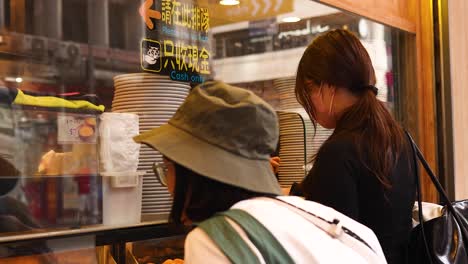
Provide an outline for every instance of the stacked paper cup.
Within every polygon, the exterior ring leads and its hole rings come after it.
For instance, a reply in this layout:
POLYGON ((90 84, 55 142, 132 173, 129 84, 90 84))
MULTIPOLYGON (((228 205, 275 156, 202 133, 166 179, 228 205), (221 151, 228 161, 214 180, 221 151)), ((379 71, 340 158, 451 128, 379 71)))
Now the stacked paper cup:
MULTIPOLYGON (((305 144, 304 154, 306 157, 306 163, 315 155, 325 140, 330 136, 333 131, 328 129, 326 129, 317 124, 317 128, 315 134, 313 125, 308 115, 302 106, 297 101, 294 90, 295 88, 295 77, 290 77, 273 80, 273 84, 280 96, 280 110, 284 112, 294 112, 299 114, 302 116, 305 128, 305 138, 303 138, 305 144)), ((294 130, 288 129, 284 130, 283 135, 280 129, 280 137, 288 137, 292 136, 291 133, 295 133, 296 137, 300 135, 300 133, 292 132, 294 130)), ((283 175, 281 175, 281 164, 280 167, 280 177, 291 178, 296 179, 296 177, 292 172, 290 176, 286 170, 283 170, 283 175)), ((280 163, 290 167, 294 165, 283 161, 280 163)), ((280 127, 282 126, 280 119, 280 127)), ((303 172, 307 174, 307 171, 303 172)), ((298 154, 296 155, 303 156, 298 154)))
MULTIPOLYGON (((136 113, 139 117, 139 125, 140 133, 147 131, 165 124, 173 115, 178 108, 184 101, 190 90, 190 85, 187 83, 176 82, 165 76, 143 73, 134 73, 115 76, 114 79, 115 90, 114 99, 112 103, 112 111, 117 112, 136 113)), ((152 166, 154 162, 162 162, 162 157, 160 153, 145 145, 142 145, 140 151, 138 170, 146 172, 143 183, 143 188, 142 211, 143 215, 167 216, 170 211, 171 203, 171 199, 166 187, 162 186, 158 181, 152 170, 152 166)))

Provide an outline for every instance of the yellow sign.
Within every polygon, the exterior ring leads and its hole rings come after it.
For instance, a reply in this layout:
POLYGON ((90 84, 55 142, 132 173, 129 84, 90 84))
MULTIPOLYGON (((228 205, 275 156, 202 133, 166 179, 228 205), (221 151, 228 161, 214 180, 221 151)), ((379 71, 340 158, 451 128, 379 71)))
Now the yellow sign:
POLYGON ((161 4, 162 14, 162 21, 167 25, 175 25, 180 26, 197 31, 208 32, 210 25, 209 15, 208 8, 199 7, 192 4, 187 3, 179 2, 175 0, 162 0, 161 4))
POLYGON ((144 0, 140 7, 139 12, 146 26, 146 38, 142 40, 140 58, 142 70, 169 76, 173 80, 196 83, 201 83, 207 75, 211 74, 210 58, 211 56, 209 48, 208 35, 210 27, 210 15, 209 8, 196 5, 190 0, 144 0))
POLYGON ((170 76, 172 80, 193 82, 196 83, 203 82, 203 78, 201 75, 210 75, 210 52, 204 47, 200 47, 196 45, 190 45, 180 41, 176 41, 168 40, 158 41, 147 39, 143 39, 141 45, 141 50, 142 54, 141 61, 141 68, 145 71, 160 73, 170 76))
POLYGON ((153 5, 154 1, 152 0, 146 0, 141 6, 139 10, 139 13, 140 15, 144 20, 146 24, 149 29, 153 29, 154 28, 154 24, 151 18, 157 19, 161 19, 161 14, 159 11, 153 10, 151 8, 153 5))
POLYGON ((163 67, 163 69, 169 69, 168 65, 172 66, 170 70, 185 71, 197 72, 201 74, 210 74, 210 70, 209 61, 210 53, 203 47, 199 48, 198 46, 193 45, 187 45, 181 42, 174 44, 174 42, 170 40, 164 40, 163 45, 163 50, 164 58, 170 58, 165 60, 163 67), (175 58, 175 60, 168 60, 171 58, 175 58))
POLYGON ((154 4, 154 0, 145 0, 139 9, 139 13, 149 30, 153 30, 155 27, 154 23, 152 19, 160 20, 167 25, 175 25, 198 31, 209 32, 210 24, 208 8, 204 8, 196 6, 190 3, 183 3, 176 0, 161 0, 161 11, 152 9, 154 4))
POLYGON ((225 6, 218 4, 209 4, 209 7, 211 15, 211 25, 216 26, 244 21, 248 21, 259 20, 274 17, 280 14, 288 13, 293 11, 293 5, 294 1, 290 0, 241 0, 239 5, 233 6, 225 6))

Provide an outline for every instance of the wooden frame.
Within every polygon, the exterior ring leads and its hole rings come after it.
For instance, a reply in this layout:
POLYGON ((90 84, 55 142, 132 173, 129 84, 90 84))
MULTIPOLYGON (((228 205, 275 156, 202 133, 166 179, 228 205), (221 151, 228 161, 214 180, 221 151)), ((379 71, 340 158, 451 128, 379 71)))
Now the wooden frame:
POLYGON ((380 23, 394 27, 412 33, 417 33, 417 24, 416 22, 418 15, 419 0, 318 0, 316 1, 339 9, 357 14, 380 23))
POLYGON ((468 10, 468 2, 465 0, 445 0, 448 7, 448 15, 449 52, 445 55, 450 56, 450 65, 445 65, 450 68, 451 88, 452 108, 453 128, 454 156, 453 154, 454 170, 455 199, 466 199, 468 196, 468 177, 466 176, 468 172, 468 162, 464 159, 468 154, 468 139, 465 134, 468 129, 468 115, 466 106, 468 98, 468 93, 466 87, 468 79, 468 52, 467 48, 468 40, 468 33, 466 29, 468 22, 468 18, 466 14, 468 10))

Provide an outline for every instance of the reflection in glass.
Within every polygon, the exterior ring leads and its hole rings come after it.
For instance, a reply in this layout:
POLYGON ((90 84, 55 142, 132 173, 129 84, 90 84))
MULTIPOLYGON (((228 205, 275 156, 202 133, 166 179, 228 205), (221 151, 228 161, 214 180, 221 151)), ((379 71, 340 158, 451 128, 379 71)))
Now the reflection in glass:
MULTIPOLYGON (((180 67, 191 63, 193 67, 210 73, 212 77, 251 90, 268 102, 278 111, 301 112, 293 93, 297 65, 306 46, 321 33, 337 28, 346 28, 359 36, 369 53, 376 71, 380 99, 387 102, 388 107, 397 112, 401 106, 394 103, 398 97, 397 52, 392 37, 396 30, 345 12, 309 0, 279 1, 240 1, 236 6, 221 6, 218 1, 194 0, 157 0, 148 10, 161 11, 161 20, 149 18, 155 29, 149 29, 140 9, 146 1, 122 0, 24 0, 20 1, 0 1, 0 86, 0 156, 3 166, 12 166, 12 173, 3 168, 0 189, 3 223, 2 232, 16 232, 40 228, 79 228, 102 223, 103 180, 99 174, 99 140, 96 136, 99 128, 99 112, 39 106, 10 105, 16 100, 20 89, 26 96, 51 96, 70 99, 82 99, 96 105, 103 105, 107 111, 111 111, 114 94, 114 77, 121 74, 142 72, 142 65, 156 72, 161 67, 180 67), (189 16, 176 13, 182 2, 204 14, 195 29, 176 24, 189 16), (169 53, 177 54, 178 47, 187 48, 172 65, 163 65, 159 59, 169 53), (194 64, 194 51, 200 60, 194 64)), ((171 201, 166 189, 160 186, 151 172, 143 177, 142 197, 141 208, 143 219, 154 220, 156 215, 168 215, 171 201)), ((319 128, 316 135, 307 140, 307 156, 312 156, 331 132, 319 128)), ((173 79, 186 80, 186 74, 173 74, 173 79)), ((308 130, 312 127, 309 120, 303 115, 308 130)), ((150 98, 156 103, 167 98, 150 98)))

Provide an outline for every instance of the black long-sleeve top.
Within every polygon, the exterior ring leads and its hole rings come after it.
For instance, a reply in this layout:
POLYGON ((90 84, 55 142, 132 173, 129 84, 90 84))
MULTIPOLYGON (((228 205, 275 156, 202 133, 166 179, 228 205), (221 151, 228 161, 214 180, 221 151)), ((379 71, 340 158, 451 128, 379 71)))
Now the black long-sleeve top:
POLYGON ((353 137, 348 133, 335 136, 324 144, 317 155, 313 168, 301 184, 301 188, 305 198, 331 207, 362 223, 372 229, 378 238, 389 264, 398 263, 406 263, 406 251, 412 225, 411 215, 415 197, 414 171, 412 167, 412 153, 407 151, 402 152, 397 163, 390 176, 392 187, 386 190, 376 177, 366 167, 359 157, 356 147, 353 143, 353 137))

